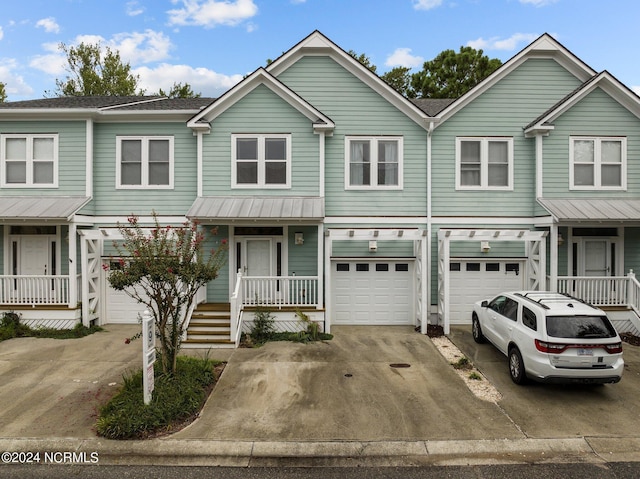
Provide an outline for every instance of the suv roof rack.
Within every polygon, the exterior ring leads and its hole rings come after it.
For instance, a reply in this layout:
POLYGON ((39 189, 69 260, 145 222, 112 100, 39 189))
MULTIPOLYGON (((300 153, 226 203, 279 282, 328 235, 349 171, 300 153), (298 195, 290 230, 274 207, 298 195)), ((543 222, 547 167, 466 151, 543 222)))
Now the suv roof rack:
MULTIPOLYGON (((520 293, 516 293, 516 295, 533 302, 541 306, 545 309, 551 309, 546 303, 553 302, 559 302, 564 301, 567 299, 581 303, 594 309, 596 309, 593 305, 579 298, 572 296, 567 293, 556 292, 552 292, 553 296, 543 296, 537 299, 529 296, 530 295, 543 295, 545 292, 540 292, 532 291, 534 292, 520 293)), ((573 305, 569 303, 568 307, 573 307, 573 305)))

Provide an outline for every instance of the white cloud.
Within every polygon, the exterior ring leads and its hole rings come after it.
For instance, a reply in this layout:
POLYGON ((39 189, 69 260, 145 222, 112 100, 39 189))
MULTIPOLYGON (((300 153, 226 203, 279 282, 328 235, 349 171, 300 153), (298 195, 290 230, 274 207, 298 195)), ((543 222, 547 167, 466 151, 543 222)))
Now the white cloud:
POLYGON ((467 42, 467 45, 475 49, 512 51, 517 49, 520 44, 527 44, 538 38, 539 34, 533 34, 517 33, 506 39, 501 39, 498 37, 492 37, 488 39, 480 38, 467 42))
POLYGON ((22 76, 16 73, 18 65, 15 59, 2 59, 0 62, 0 78, 5 85, 5 90, 9 101, 11 101, 12 97, 21 96, 27 97, 33 95, 33 89, 27 84, 22 76))
POLYGON ((114 35, 113 39, 105 43, 112 49, 119 51, 121 58, 125 61, 134 65, 160 61, 169 58, 169 53, 173 46, 170 39, 163 33, 148 29, 143 32, 121 33, 114 35))
POLYGON ((65 74, 66 57, 58 48, 58 44, 54 43, 46 43, 42 45, 43 50, 48 53, 42 55, 38 55, 32 58, 28 66, 53 76, 60 76, 65 74))
POLYGON ((214 0, 173 0, 174 3, 182 2, 183 8, 176 9, 168 11, 170 25, 188 25, 203 26, 207 28, 212 28, 218 25, 235 26, 247 19, 254 17, 258 13, 258 8, 253 0, 220 1, 214 0))
POLYGON ((429 10, 440 6, 441 5, 443 0, 413 0, 413 6, 415 10, 429 10))
POLYGON ((127 2, 126 7, 126 14, 129 16, 136 16, 141 14, 145 11, 144 7, 140 6, 138 1, 134 0, 127 2))
POLYGON ((559 0, 518 0, 523 4, 527 4, 532 5, 535 7, 540 7, 549 5, 557 2, 559 0))
POLYGON ((424 61, 423 57, 411 55, 411 48, 398 48, 386 59, 385 65, 389 67, 394 67, 399 66, 411 68, 423 66, 424 61))
POLYGON ((59 33, 60 29, 59 25, 57 23, 53 17, 49 17, 37 21, 36 27, 44 28, 45 32, 50 33, 59 33))
POLYGON ((206 68, 195 68, 188 65, 173 65, 165 63, 153 68, 142 67, 134 69, 132 73, 140 76, 140 84, 141 88, 145 89, 147 94, 157 93, 160 88, 166 91, 170 89, 174 83, 188 83, 195 93, 200 93, 204 96, 209 97, 217 97, 242 80, 242 75, 226 75, 215 72, 206 68))

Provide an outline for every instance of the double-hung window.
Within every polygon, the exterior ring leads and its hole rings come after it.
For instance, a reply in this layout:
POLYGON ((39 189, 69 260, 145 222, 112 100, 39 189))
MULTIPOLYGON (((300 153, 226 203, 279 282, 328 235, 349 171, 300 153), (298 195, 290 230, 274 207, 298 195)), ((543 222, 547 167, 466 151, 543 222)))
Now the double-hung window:
POLYGON ((457 137, 456 142, 456 189, 480 189, 513 190, 513 139, 509 137, 457 137))
POLYGON ((626 189, 626 138, 618 137, 570 137, 570 189, 626 189))
POLYGON ((116 172, 116 187, 122 189, 134 189, 145 188, 160 189, 173 188, 174 140, 172 136, 118 136, 116 150, 117 163, 116 172))
POLYGON ((345 138, 345 189, 402 189, 403 177, 403 142, 401 137, 368 137, 353 136, 345 138))
POLYGON ((291 134, 234 134, 232 138, 232 186, 236 188, 289 188, 291 180, 291 134))
POLYGON ((4 134, 1 138, 1 187, 58 187, 58 134, 4 134))

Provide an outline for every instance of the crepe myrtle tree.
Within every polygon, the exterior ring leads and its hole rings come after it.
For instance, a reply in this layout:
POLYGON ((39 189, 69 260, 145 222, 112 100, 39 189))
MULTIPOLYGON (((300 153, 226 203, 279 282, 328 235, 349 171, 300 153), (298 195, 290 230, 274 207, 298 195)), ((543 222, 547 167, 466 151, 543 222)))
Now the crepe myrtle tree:
MULTIPOLYGON (((108 281, 114 289, 125 292, 129 296, 145 306, 154 318, 159 345, 163 373, 173 375, 176 371, 176 362, 183 335, 185 314, 195 302, 198 289, 215 279, 226 261, 228 245, 226 239, 222 239, 208 252, 204 251, 205 234, 196 221, 186 222, 179 227, 161 226, 155 212, 153 212, 154 226, 150 228, 140 227, 138 216, 129 216, 127 225, 118 224, 123 240, 113 244, 119 256, 118 267, 109 268, 108 281)), ((214 228, 212 235, 218 233, 214 228)))

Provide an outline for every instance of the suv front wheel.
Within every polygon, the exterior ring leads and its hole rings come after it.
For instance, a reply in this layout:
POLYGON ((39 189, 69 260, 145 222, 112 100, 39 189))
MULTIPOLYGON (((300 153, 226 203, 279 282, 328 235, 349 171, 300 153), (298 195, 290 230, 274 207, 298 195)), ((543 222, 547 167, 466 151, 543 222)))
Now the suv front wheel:
POLYGON ((525 384, 527 379, 526 375, 523 361, 522 356, 520 352, 517 347, 512 347, 509 351, 508 355, 508 359, 510 376, 512 380, 515 384, 521 385, 525 384))
POLYGON ((476 343, 481 344, 486 342, 486 338, 483 334, 479 320, 475 312, 472 317, 472 332, 473 338, 476 343))

